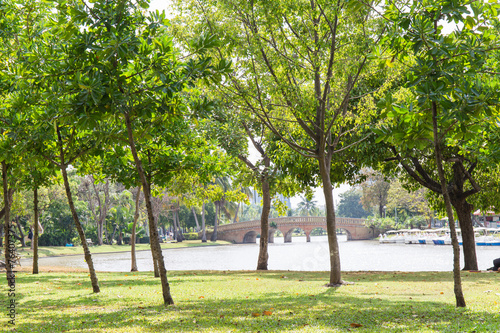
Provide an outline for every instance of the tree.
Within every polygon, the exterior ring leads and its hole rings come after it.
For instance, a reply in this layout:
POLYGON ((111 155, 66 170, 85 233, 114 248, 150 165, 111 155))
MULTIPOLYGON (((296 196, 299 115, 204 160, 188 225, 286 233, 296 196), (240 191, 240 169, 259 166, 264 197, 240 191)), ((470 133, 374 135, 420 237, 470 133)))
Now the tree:
POLYGON ((93 174, 84 176, 81 186, 82 187, 81 191, 86 197, 88 203, 88 207, 97 226, 97 238, 98 236, 97 245, 103 245, 103 240, 104 224, 108 211, 111 207, 111 203, 109 189, 109 179, 105 179, 103 184, 96 184, 97 182, 93 174), (103 194, 103 198, 101 198, 101 191, 103 194))
MULTIPOLYGON (((174 171, 183 168, 195 169, 203 165, 202 157, 212 163, 217 155, 210 159, 210 146, 191 129, 187 90, 194 88, 198 80, 206 78, 216 72, 209 59, 203 57, 182 61, 178 59, 171 39, 166 33, 165 26, 167 22, 164 13, 157 12, 146 15, 143 10, 148 7, 147 1, 94 1, 90 7, 86 2, 74 0, 68 10, 74 17, 67 23, 75 27, 75 42, 71 51, 71 59, 79 68, 78 74, 72 78, 72 83, 80 88, 76 98, 82 110, 92 110, 99 120, 113 126, 116 132, 113 138, 113 153, 120 159, 130 158, 137 173, 136 179, 141 183, 147 212, 153 260, 159 269, 165 305, 173 304, 162 252, 159 243, 157 226, 152 205, 153 185, 164 186, 173 176, 174 171)), ((198 50, 210 47, 210 41, 203 41, 198 50)))
MULTIPOLYGON (((331 269, 329 286, 342 284, 332 191, 332 182, 343 182, 345 178, 341 171, 354 171, 355 165, 341 162, 340 154, 363 138, 356 133, 357 126, 367 117, 370 103, 357 104, 361 99, 367 101, 377 77, 370 69, 368 55, 373 51, 383 27, 376 23, 375 12, 356 2, 301 1, 255 2, 232 0, 213 2, 199 0, 179 3, 184 12, 189 12, 190 18, 205 27, 206 31, 217 34, 224 42, 219 55, 238 60, 236 69, 223 83, 222 89, 227 93, 235 106, 253 114, 263 124, 287 147, 281 146, 280 156, 288 149, 295 151, 289 161, 297 166, 282 172, 290 172, 295 176, 316 175, 323 187, 326 204, 326 213, 331 269), (315 162, 314 168, 300 173, 307 163, 297 164, 297 155, 315 162)), ((193 29, 197 28, 196 24, 192 24, 193 29)), ((279 164, 278 159, 272 162, 279 164)))
POLYGON ((339 217, 365 218, 370 214, 366 211, 365 211, 361 202, 361 191, 357 188, 354 187, 339 195, 340 200, 337 207, 337 212, 339 217))
POLYGON ((312 213, 312 211, 316 209, 316 205, 317 201, 313 200, 313 197, 308 197, 300 196, 301 200, 302 200, 298 205, 298 209, 301 214, 306 214, 306 216, 310 216, 310 213, 312 213))
POLYGON ((484 145, 482 124, 495 123, 498 115, 498 79, 489 66, 488 52, 499 48, 499 43, 489 29, 498 21, 496 13, 498 4, 486 4, 482 2, 444 1, 435 3, 422 1, 412 2, 401 1, 388 4, 384 9, 390 30, 386 40, 391 47, 390 56, 408 66, 406 77, 402 77, 403 88, 395 94, 390 94, 378 104, 386 107, 387 116, 390 120, 383 128, 379 141, 386 141, 390 148, 394 159, 416 182, 443 196, 451 231, 454 256, 454 288, 457 307, 465 307, 465 300, 462 293, 459 266, 459 249, 452 209, 452 204, 459 218, 463 239, 465 269, 477 269, 474 236, 470 215, 472 207, 466 199, 481 190, 473 175, 480 159, 486 158, 480 153, 484 145), (461 23, 464 27, 458 26, 449 34, 445 34, 441 25, 443 21, 461 23))
POLYGON ((362 192, 362 196, 361 201, 363 205, 364 210, 371 211, 373 206, 379 207, 378 208, 379 217, 385 217, 384 210, 387 204, 388 196, 388 192, 391 185, 380 172, 368 169, 363 169, 361 173, 361 177, 364 178, 363 182, 361 184, 362 192))

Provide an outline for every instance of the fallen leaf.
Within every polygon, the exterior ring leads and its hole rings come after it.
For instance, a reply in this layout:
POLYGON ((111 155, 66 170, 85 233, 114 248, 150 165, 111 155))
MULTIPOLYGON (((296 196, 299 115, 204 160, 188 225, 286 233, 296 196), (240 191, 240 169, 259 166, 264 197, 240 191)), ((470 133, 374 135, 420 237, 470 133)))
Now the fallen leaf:
POLYGON ((364 326, 363 325, 355 323, 351 323, 350 326, 356 328, 364 326))
POLYGON ((205 296, 200 296, 199 299, 203 299, 204 297, 205 296))
POLYGON ((260 313, 252 313, 252 316, 255 317, 259 317, 260 315, 260 313))
POLYGON ((268 316, 272 315, 272 311, 264 311, 263 314, 264 316, 268 316))
POLYGON ((220 315, 220 318, 223 319, 224 317, 224 315, 220 315))
POLYGON ((440 294, 444 294, 444 292, 440 292, 440 294))

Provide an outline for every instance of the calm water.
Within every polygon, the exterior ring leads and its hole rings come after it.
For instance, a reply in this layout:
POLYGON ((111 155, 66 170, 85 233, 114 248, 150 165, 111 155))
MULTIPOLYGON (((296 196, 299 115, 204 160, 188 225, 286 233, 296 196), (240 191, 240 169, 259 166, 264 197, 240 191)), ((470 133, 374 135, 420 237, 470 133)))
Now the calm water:
MULTIPOLYGON (((381 244, 377 241, 346 241, 345 236, 340 236, 339 240, 341 263, 341 269, 345 271, 452 271, 452 246, 418 245, 390 244, 381 244)), ((256 268, 258 252, 258 244, 238 244, 234 245, 175 249, 163 250, 167 270, 252 270, 256 268)), ((313 236, 309 244, 304 237, 294 237, 291 243, 283 243, 283 238, 275 238, 276 243, 269 245, 269 270, 329 271, 328 244, 326 236, 313 236)), ((93 254, 94 265, 97 271, 130 271, 130 252, 107 254, 93 254)), ((40 266, 63 266, 88 268, 82 256, 77 256, 46 258, 41 258, 39 262, 40 266)), ((485 269, 492 266, 493 259, 500 257, 500 247, 477 247, 478 264, 480 269, 485 269)), ((139 251, 137 255, 138 267, 140 271, 148 271, 153 269, 151 251, 139 251)))

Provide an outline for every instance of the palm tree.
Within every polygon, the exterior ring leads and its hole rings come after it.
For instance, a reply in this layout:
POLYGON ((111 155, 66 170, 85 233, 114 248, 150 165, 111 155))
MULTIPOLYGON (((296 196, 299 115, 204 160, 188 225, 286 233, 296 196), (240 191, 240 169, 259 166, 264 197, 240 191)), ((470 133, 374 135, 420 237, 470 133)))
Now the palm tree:
POLYGON ((302 201, 298 204, 298 210, 299 214, 306 214, 306 216, 310 216, 310 213, 314 210, 316 209, 316 205, 317 201, 313 200, 314 196, 309 199, 305 197, 301 196, 300 197, 302 201))

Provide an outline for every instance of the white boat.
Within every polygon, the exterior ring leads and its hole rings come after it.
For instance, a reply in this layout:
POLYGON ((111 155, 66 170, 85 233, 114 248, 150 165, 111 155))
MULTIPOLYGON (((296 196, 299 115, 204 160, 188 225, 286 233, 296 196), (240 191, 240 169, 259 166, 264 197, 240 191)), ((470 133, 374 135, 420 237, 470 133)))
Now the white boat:
POLYGON ((421 238, 422 230, 418 229, 411 229, 404 233, 405 238, 404 242, 406 243, 404 244, 419 244, 419 239, 421 238))
POLYGON ((418 237, 418 243, 421 244, 433 244, 433 239, 436 238, 436 233, 437 233, 439 229, 425 229, 427 230, 422 230, 421 234, 418 237))
POLYGON ((404 243, 404 237, 401 232, 402 231, 394 230, 390 230, 380 236, 379 241, 381 244, 394 243, 404 243))

